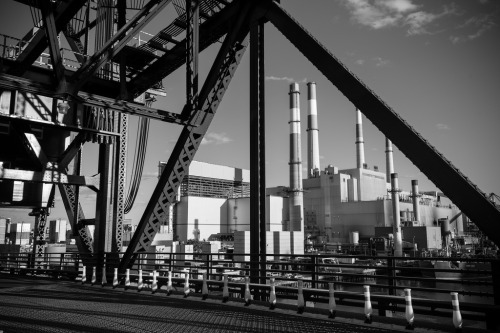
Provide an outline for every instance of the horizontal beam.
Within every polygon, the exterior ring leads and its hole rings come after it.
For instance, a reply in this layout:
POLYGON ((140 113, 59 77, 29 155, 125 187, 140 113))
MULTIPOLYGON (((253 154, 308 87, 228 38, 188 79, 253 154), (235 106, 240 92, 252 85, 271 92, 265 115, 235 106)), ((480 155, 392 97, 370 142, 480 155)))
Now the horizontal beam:
POLYGON ((99 175, 88 177, 90 176, 83 176, 69 175, 57 170, 36 171, 12 169, 4 169, 0 171, 0 179, 7 180, 13 180, 27 182, 43 183, 86 186, 95 191, 99 191, 99 175))
MULTIPOLYGON (((34 65, 28 68, 22 77, 3 73, 0 73, 0 88, 25 91, 46 96, 56 96, 55 92, 57 87, 53 83, 53 72, 50 68, 46 68, 34 65), (47 92, 43 93, 44 89, 47 92)), ((81 90, 89 94, 93 94, 110 98, 114 98, 120 94, 120 82, 103 79, 93 76, 81 90)), ((15 66, 15 61, 8 59, 2 59, 3 63, 3 67, 6 73, 15 66)), ((65 68, 65 78, 67 82, 75 72, 65 68)), ((59 94, 62 98, 63 93, 59 94)))
POLYGON ((161 121, 183 125, 185 123, 181 118, 179 114, 149 107, 138 104, 117 99, 113 99, 101 96, 97 96, 81 92, 78 94, 79 100, 82 104, 90 106, 108 108, 117 111, 123 112, 128 114, 142 116, 161 121))
MULTIPOLYGON (((117 111, 133 115, 142 116, 162 121, 169 123, 173 123, 183 125, 184 123, 179 114, 159 109, 152 108, 133 102, 126 102, 122 100, 98 95, 85 92, 78 92, 77 102, 89 106, 107 108, 117 111)), ((17 90, 29 93, 55 98, 64 98, 57 94, 51 85, 43 84, 33 80, 0 73, 0 89, 13 90, 17 90)), ((73 127, 67 126, 70 130, 80 131, 85 129, 78 127, 73 127)))

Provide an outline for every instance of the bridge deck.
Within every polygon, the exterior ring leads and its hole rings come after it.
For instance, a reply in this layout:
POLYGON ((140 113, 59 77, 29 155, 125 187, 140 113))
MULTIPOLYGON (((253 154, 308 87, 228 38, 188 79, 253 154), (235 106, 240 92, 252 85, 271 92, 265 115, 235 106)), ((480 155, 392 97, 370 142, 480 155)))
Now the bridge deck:
MULTIPOLYGON (((303 315, 297 315, 294 306, 287 307, 279 304, 276 310, 269 310, 266 303, 252 303, 248 308, 236 300, 223 304, 220 299, 211 299, 204 301, 195 296, 185 299, 179 294, 168 296, 163 292, 154 294, 144 291, 139 293, 135 290, 112 289, 108 287, 85 285, 72 281, 48 280, 0 274, 0 332, 177 332, 315 332, 374 332, 405 331, 403 318, 379 318, 371 324, 364 324, 361 309, 356 309, 357 313, 348 312, 340 306, 337 313, 337 319, 328 319, 324 312, 313 313, 307 310, 303 315)), ((436 323, 417 321, 417 332, 436 332, 439 327, 436 323)), ((468 332, 477 331, 473 328, 467 327, 468 332)))

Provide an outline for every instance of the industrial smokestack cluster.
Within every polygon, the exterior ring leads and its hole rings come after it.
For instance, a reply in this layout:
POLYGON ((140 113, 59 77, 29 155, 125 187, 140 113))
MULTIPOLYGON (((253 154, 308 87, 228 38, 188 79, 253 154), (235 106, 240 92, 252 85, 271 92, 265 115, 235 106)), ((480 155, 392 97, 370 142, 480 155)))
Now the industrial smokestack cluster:
POLYGON ((302 180, 301 144, 300 113, 300 100, 299 83, 292 83, 290 86, 290 90, 289 94, 290 98, 290 153, 289 168, 290 182, 289 205, 290 224, 289 229, 291 231, 303 231, 303 203, 302 180))
POLYGON ((318 177, 320 173, 319 142, 319 135, 317 115, 316 82, 310 82, 307 84, 308 88, 308 125, 307 129, 308 135, 308 178, 314 177, 318 177))

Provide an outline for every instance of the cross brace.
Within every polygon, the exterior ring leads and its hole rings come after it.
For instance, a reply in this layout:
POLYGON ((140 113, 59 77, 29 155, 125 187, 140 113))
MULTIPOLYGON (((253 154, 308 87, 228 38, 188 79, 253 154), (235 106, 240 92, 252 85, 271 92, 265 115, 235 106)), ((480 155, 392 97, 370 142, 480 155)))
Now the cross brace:
POLYGON ((244 38, 248 33, 248 27, 243 25, 246 20, 248 11, 248 5, 246 5, 238 17, 233 31, 227 35, 222 45, 200 93, 200 100, 202 107, 190 116, 190 123, 197 127, 186 125, 181 133, 173 152, 170 157, 134 234, 129 246, 120 263, 120 270, 124 270, 132 265, 138 253, 147 251, 155 236, 162 222, 166 219, 169 206, 175 202, 177 190, 188 170, 190 164, 210 124, 248 44, 248 40, 244 38))

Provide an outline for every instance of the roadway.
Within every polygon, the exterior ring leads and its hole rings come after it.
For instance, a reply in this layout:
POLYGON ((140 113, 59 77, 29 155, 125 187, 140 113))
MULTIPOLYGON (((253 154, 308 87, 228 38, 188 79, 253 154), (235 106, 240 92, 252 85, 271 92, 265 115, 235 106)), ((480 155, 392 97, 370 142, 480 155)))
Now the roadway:
MULTIPOLYGON (((0 333, 15 332, 203 332, 335 332, 388 332, 396 330, 404 331, 404 321, 391 318, 396 321, 376 322, 364 325, 362 313, 353 314, 339 310, 339 314, 336 319, 328 319, 324 311, 313 313, 307 310, 304 314, 298 315, 293 306, 278 305, 277 309, 269 310, 266 303, 253 303, 247 308, 240 300, 232 300, 223 304, 220 298, 210 298, 204 301, 198 296, 183 298, 180 292, 167 297, 163 291, 152 295, 150 291, 125 290, 121 288, 115 289, 71 281, 14 276, 7 274, 0 274, 0 333)), ((416 327, 416 332, 436 332, 435 328, 416 327)))

